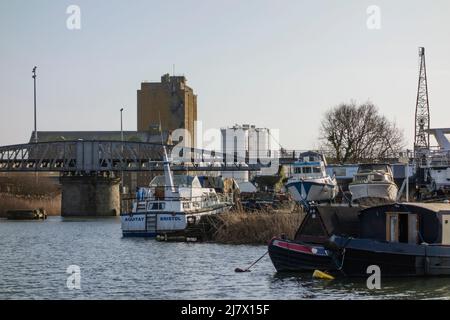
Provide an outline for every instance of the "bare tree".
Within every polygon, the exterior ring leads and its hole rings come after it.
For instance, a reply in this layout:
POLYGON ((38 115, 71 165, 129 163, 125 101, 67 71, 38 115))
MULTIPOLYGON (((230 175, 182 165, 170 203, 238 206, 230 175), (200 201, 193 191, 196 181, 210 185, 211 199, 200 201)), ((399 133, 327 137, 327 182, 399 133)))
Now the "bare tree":
POLYGON ((322 143, 322 148, 329 151, 328 157, 334 158, 339 163, 351 162, 372 161, 376 159, 380 159, 387 158, 396 154, 404 148, 404 139, 403 132, 399 130, 395 123, 390 121, 385 117, 379 114, 377 108, 370 102, 365 103, 358 106, 354 101, 349 104, 341 104, 326 112, 322 121, 320 131, 320 139, 322 143))

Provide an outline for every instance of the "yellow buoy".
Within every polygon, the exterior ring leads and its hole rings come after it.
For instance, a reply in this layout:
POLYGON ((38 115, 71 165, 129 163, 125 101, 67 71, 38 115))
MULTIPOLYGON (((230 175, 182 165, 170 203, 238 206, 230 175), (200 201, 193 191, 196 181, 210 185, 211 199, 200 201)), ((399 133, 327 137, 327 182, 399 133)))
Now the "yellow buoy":
POLYGON ((335 279, 334 277, 327 273, 323 272, 319 270, 315 270, 313 274, 313 278, 323 279, 327 280, 331 280, 335 279))

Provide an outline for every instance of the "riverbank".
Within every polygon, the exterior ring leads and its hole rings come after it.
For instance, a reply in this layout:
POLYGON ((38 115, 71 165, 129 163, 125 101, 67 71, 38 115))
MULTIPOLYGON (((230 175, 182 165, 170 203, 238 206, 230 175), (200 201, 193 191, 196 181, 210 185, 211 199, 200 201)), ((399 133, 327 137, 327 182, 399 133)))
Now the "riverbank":
POLYGON ((6 217, 7 211, 12 210, 32 210, 40 208, 44 208, 47 215, 53 216, 60 215, 61 209, 61 194, 57 193, 45 195, 22 195, 6 193, 0 193, 0 217, 6 217))
POLYGON ((211 226, 211 236, 210 240, 215 243, 228 244, 267 244, 272 237, 277 235, 284 234, 289 238, 293 238, 305 215, 303 212, 276 211, 274 212, 248 212, 241 211, 237 212, 231 212, 218 215, 209 219, 211 226))

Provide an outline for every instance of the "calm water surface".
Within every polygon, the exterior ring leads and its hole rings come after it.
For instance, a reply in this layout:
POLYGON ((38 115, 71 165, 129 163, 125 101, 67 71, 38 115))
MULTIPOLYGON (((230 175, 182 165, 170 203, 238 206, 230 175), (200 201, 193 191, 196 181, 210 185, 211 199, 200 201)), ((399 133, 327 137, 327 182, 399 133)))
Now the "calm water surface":
POLYGON ((51 216, 47 221, 11 221, 0 219, 0 299, 281 299, 425 299, 450 298, 450 278, 384 279, 380 290, 367 290, 364 280, 348 280, 344 279, 331 281, 313 280, 310 275, 277 275, 268 255, 247 273, 235 273, 233 269, 246 267, 267 251, 265 246, 240 246, 194 243, 166 243, 153 240, 134 238, 122 238, 119 219, 70 219, 51 216), (69 265, 78 265, 81 269, 81 290, 69 290, 66 286, 67 276, 66 270, 69 265))

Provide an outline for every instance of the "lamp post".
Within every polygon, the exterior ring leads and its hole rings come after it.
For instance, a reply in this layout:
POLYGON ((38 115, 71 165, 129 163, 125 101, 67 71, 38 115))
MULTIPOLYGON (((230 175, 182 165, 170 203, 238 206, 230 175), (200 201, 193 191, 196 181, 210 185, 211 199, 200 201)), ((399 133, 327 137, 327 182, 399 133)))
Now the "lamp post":
POLYGON ((120 113, 121 129, 121 139, 122 143, 124 141, 123 128, 123 112, 124 108, 122 108, 120 109, 120 113))
POLYGON ((407 149, 407 155, 406 155, 408 160, 406 161, 405 166, 406 185, 406 202, 409 202, 409 153, 407 149))
POLYGON ((33 75, 32 76, 34 83, 34 142, 36 143, 38 142, 37 129, 37 121, 36 102, 36 71, 37 67, 35 65, 32 71, 33 75))
MULTIPOLYGON (((121 148, 122 160, 122 164, 123 166, 124 161, 123 160, 124 155, 123 154, 123 144, 124 140, 123 127, 123 112, 124 108, 121 108, 120 111, 120 118, 121 136, 121 141, 122 143, 121 148)), ((123 179, 124 181, 124 175, 123 168, 122 166, 121 176, 121 193, 124 193, 124 184, 123 179)))

